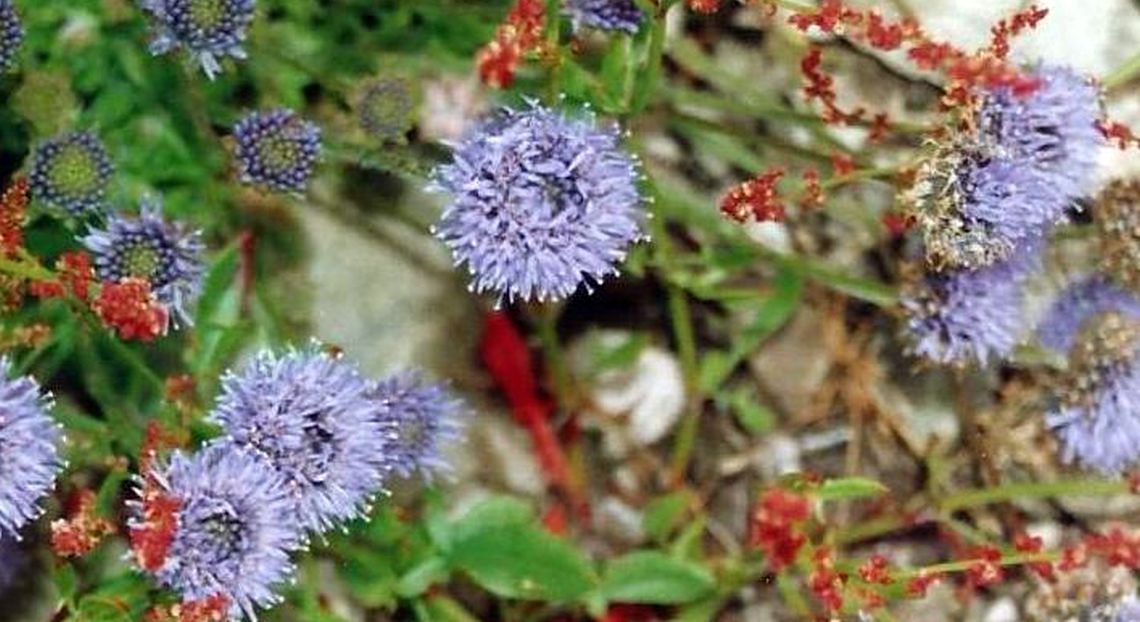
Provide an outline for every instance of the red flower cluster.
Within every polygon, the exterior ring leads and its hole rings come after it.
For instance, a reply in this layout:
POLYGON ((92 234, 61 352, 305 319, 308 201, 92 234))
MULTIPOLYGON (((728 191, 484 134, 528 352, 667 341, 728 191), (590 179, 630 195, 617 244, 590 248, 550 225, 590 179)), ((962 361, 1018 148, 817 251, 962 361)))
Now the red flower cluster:
MULTIPOLYGON (((944 100, 950 106, 968 103, 974 87, 1008 86, 1017 94, 1028 94, 1038 86, 1036 81, 1005 61, 1009 48, 1009 39, 1036 26, 1049 12, 1034 5, 1001 20, 991 28, 991 40, 988 46, 970 54, 947 43, 931 39, 914 19, 906 18, 896 21, 888 21, 875 9, 861 10, 848 7, 840 0, 824 0, 817 10, 810 13, 795 12, 788 21, 803 32, 813 27, 827 33, 836 34, 841 26, 843 36, 851 40, 863 42, 876 49, 888 51, 907 46, 907 57, 920 68, 943 72, 949 79, 944 100)), ((809 99, 820 99, 825 106, 823 119, 830 122, 851 122, 862 117, 862 109, 845 114, 835 106, 831 80, 819 71, 819 51, 814 47, 800 64, 806 80, 805 93, 809 99)))
POLYGON ((51 525, 51 548, 60 557, 72 557, 84 555, 94 549, 104 537, 112 534, 115 530, 112 524, 95 513, 96 494, 91 490, 83 489, 73 495, 68 504, 74 506, 69 513, 71 518, 55 520, 51 525))
POLYGON ((167 607, 154 607, 147 611, 143 618, 143 622, 222 622, 228 619, 229 599, 223 594, 215 594, 205 598, 187 601, 167 607))
POLYGON ((1097 126, 1100 131, 1108 141, 1114 142, 1119 149, 1124 150, 1130 147, 1140 147, 1140 137, 1136 136, 1132 130, 1126 125, 1119 122, 1106 119, 1098 122, 1097 126))
POLYGON ((728 217, 739 222, 745 222, 752 218, 758 221, 781 221, 785 215, 785 208, 775 185, 785 173, 783 167, 773 166, 760 173, 755 177, 732 188, 721 200, 720 209, 728 217))
POLYGON ((502 88, 509 86, 512 82, 519 63, 524 55, 538 49, 542 42, 541 35, 545 19, 545 3, 541 0, 517 0, 506 16, 503 23, 499 25, 492 40, 477 52, 475 61, 482 82, 495 87, 502 88))
MULTIPOLYGON (((1014 537, 1013 545, 1016 550, 1023 553, 1040 553, 1043 549, 1043 540, 1039 537, 1030 536, 1025 533, 1017 533, 1014 537)), ((1052 564, 1045 561, 1039 562, 1032 562, 1026 565, 1042 579, 1051 580, 1055 575, 1054 569, 1052 564)))
POLYGON ((941 573, 935 572, 927 572, 923 571, 908 580, 905 587, 904 592, 909 595, 919 597, 925 596, 927 589, 932 585, 941 580, 941 573))
POLYGON ((21 176, 15 178, 3 192, 0 196, 0 251, 9 256, 14 254, 23 246, 23 228, 26 208, 28 200, 28 181, 26 177, 21 176))
POLYGON ((97 297, 91 304, 92 309, 107 326, 116 330, 121 338, 148 341, 165 333, 168 319, 168 311, 155 297, 151 291, 149 281, 137 278, 126 278, 118 282, 104 282, 97 297))
POLYGON ((31 294, 40 298, 56 298, 65 296, 69 293, 81 301, 87 301, 93 273, 89 255, 82 251, 69 251, 62 254, 55 264, 57 275, 55 279, 31 281, 28 285, 28 289, 31 294))
POLYGON ((156 571, 164 565, 167 553, 177 528, 177 515, 180 504, 179 500, 159 490, 154 482, 148 481, 144 487, 142 498, 142 522, 131 527, 129 532, 131 548, 135 555, 138 564, 143 570, 156 571))
POLYGON ((858 567, 857 571, 860 577, 865 583, 872 584, 889 585, 894 583, 894 578, 891 576, 887 558, 880 554, 875 554, 858 567))
POLYGON ((1001 581, 1004 577, 1004 570, 1001 564, 1002 555, 1000 550, 992 545, 981 545, 972 548, 968 551, 966 560, 973 560, 965 572, 968 586, 975 588, 990 585, 1001 581))
POLYGON ((844 586, 846 582, 846 576, 836 571, 830 550, 826 547, 820 547, 812 553, 813 566, 807 582, 810 591, 815 595, 828 611, 834 612, 842 609, 844 586))
POLYGON ((772 570, 777 571, 792 563, 806 538, 800 528, 810 515, 810 503, 808 498, 797 493, 778 488, 771 488, 762 493, 750 517, 748 539, 749 545, 761 549, 765 552, 769 566, 772 570))

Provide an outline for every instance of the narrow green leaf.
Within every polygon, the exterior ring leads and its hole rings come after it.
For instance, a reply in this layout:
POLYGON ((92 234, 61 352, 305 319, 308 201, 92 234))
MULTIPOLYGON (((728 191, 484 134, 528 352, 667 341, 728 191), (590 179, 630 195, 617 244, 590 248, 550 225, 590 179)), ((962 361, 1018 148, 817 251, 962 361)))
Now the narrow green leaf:
POLYGON ((450 557, 453 565, 469 574, 474 581, 489 591, 502 597, 561 602, 578 601, 595 586, 595 578, 589 562, 582 553, 569 543, 554 536, 535 524, 517 524, 513 525, 487 525, 454 541, 450 557))
POLYGON ((847 478, 831 479, 826 480, 812 492, 816 497, 825 500, 866 497, 878 495, 890 491, 886 486, 874 480, 860 477, 851 477, 847 478))

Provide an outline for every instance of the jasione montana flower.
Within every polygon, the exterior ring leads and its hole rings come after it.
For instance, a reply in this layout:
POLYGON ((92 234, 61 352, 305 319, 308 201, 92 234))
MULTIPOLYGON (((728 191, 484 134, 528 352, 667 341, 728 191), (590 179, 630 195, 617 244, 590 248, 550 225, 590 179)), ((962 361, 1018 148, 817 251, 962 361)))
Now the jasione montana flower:
POLYGON ((180 223, 165 221, 161 216, 162 202, 156 198, 142 199, 138 216, 111 215, 103 229, 94 228, 81 240, 93 255, 97 274, 101 281, 117 283, 126 278, 140 278, 148 282, 157 299, 185 322, 191 321, 186 306, 197 297, 204 269, 202 262, 203 243, 199 232, 180 223))
POLYGON ((427 381, 417 372, 402 372, 374 384, 369 393, 376 407, 376 415, 389 434, 386 449, 394 469, 405 477, 417 472, 429 481, 434 475, 447 472, 450 468, 445 453, 448 444, 460 439, 464 423, 460 418, 463 404, 448 392, 444 385, 427 381))
POLYGON ((100 208, 113 171, 113 165, 102 142, 91 131, 72 131, 44 140, 34 148, 31 159, 29 178, 31 194, 33 198, 64 209, 75 215, 100 208))
POLYGON ((633 0, 565 0, 564 11, 570 18, 575 28, 589 27, 604 30, 628 32, 632 34, 637 32, 645 16, 633 0))
POLYGON ((316 125, 302 118, 290 109, 279 108, 265 111, 254 111, 242 118, 233 128, 235 147, 234 154, 242 182, 262 185, 272 190, 287 192, 299 192, 304 190, 313 171, 320 148, 320 130, 316 125))
POLYGON ((472 290, 497 292, 500 298, 543 301, 566 298, 584 283, 587 288, 617 271, 615 265, 623 260, 630 244, 641 237, 642 200, 637 188, 638 174, 635 160, 620 148, 620 135, 616 128, 597 128, 592 118, 570 118, 535 103, 520 110, 507 109, 476 128, 454 148, 453 162, 436 170, 435 186, 451 198, 433 232, 449 246, 457 264, 466 264, 472 276, 472 290))
POLYGON ((1032 242, 1007 259, 994 264, 975 269, 965 269, 929 274, 903 297, 902 305, 907 315, 906 330, 912 352, 938 363, 985 362, 992 357, 1003 357, 1013 350, 1023 329, 1023 281, 1037 264, 1037 242, 1032 242))
POLYGON ((1037 338, 1042 345, 1058 353, 1067 353, 1071 348, 1081 326, 1091 317, 1100 313, 1113 312, 1140 319, 1140 299, 1113 283, 1103 275, 1093 274, 1077 280, 1065 287, 1053 301, 1036 328, 1037 338))
POLYGON ((254 16, 255 0, 140 0, 141 9, 150 14, 153 34, 150 49, 153 54, 163 54, 180 47, 196 58, 206 75, 211 79, 221 71, 219 60, 227 56, 238 59, 247 57, 242 45, 246 37, 246 31, 254 16))
POLYGON ((300 545, 300 531, 294 512, 294 505, 283 477, 264 459, 251 450, 222 443, 207 446, 191 456, 174 451, 166 465, 158 467, 150 476, 160 493, 169 497, 177 505, 176 526, 161 565, 153 571, 159 582, 180 594, 185 601, 223 595, 231 607, 231 617, 256 617, 256 609, 274 604, 280 600, 277 590, 292 576, 293 566, 288 555, 300 545))
POLYGON ((209 418, 221 425, 230 443, 251 448, 264 456, 283 475, 286 489, 296 502, 299 523, 309 531, 320 532, 363 511, 371 498, 381 491, 385 476, 391 471, 384 430, 367 395, 368 385, 352 363, 312 347, 301 350, 291 350, 278 354, 264 351, 238 371, 228 373, 222 380, 222 392, 209 418))
POLYGON ((19 530, 40 513, 39 503, 53 488, 56 476, 62 465, 58 449, 61 438, 60 430, 47 413, 52 403, 33 378, 26 376, 11 378, 11 367, 7 358, 0 358, 0 538, 19 538, 19 530))
POLYGON ((0 0, 0 71, 5 71, 11 68, 14 63, 16 54, 24 38, 24 28, 11 0, 0 0))

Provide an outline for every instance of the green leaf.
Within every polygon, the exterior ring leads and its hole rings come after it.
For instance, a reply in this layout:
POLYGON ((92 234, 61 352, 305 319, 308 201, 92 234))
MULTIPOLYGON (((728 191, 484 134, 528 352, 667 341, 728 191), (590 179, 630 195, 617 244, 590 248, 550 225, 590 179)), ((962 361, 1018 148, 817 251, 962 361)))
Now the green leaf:
POLYGON ((595 579, 589 560, 568 542, 552 535, 534 523, 528 524, 482 525, 476 530, 470 530, 455 539, 450 556, 453 565, 469 574, 474 581, 489 591, 502 597, 561 602, 571 602, 581 598, 595 586, 595 579))
POLYGON ((753 389, 744 387, 734 390, 728 397, 729 405, 739 424, 752 435, 761 435, 767 433, 773 426, 776 420, 776 415, 765 405, 758 401, 758 397, 753 389))
POLYGON ((602 580, 601 591, 608 600, 632 603, 661 604, 683 604, 697 601, 710 595, 715 587, 715 580, 709 571, 699 564, 670 557, 658 551, 638 551, 613 560, 607 567, 602 580))
POLYGON ((643 516, 643 526, 646 532, 654 541, 661 542, 665 541, 674 530, 679 526, 690 503, 692 495, 684 489, 660 496, 646 504, 643 516))
POLYGON ((411 569, 401 577, 396 587, 397 594, 404 598, 419 596, 426 592, 432 585, 446 581, 448 574, 447 562, 439 557, 429 557, 411 569))
POLYGON ((354 598, 367 607, 387 607, 395 604, 398 578, 388 555, 374 549, 355 549, 354 553, 337 566, 337 572, 354 598))
POLYGON ((70 563, 61 563, 55 570, 53 580, 58 598, 70 608, 74 608, 74 598, 77 587, 78 580, 74 569, 70 563))
POLYGON ((529 524, 534 522, 535 515, 531 506, 526 502, 518 498, 504 495, 490 497, 472 508, 451 526, 450 538, 453 542, 467 538, 489 528, 529 524))
POLYGON ((860 477, 848 477, 850 478, 829 479, 824 481, 819 487, 812 491, 813 495, 823 500, 866 497, 882 494, 889 491, 886 486, 874 480, 860 477))

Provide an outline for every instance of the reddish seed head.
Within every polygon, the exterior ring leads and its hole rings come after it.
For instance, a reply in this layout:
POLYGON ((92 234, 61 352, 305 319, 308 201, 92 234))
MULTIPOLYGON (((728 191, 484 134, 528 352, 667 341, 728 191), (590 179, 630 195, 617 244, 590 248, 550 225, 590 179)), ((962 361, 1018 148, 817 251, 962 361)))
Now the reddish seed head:
POLYGON ((178 499, 164 493, 155 485, 148 483, 143 492, 142 503, 142 522, 131 527, 129 535, 131 548, 135 555, 138 565, 145 570, 155 572, 165 564, 167 552, 172 542, 177 526, 177 516, 180 503, 178 499))
POLYGON ((149 283, 145 280, 136 278, 127 278, 117 283, 104 282, 97 297, 91 303, 91 307, 107 327, 116 330, 121 339, 137 339, 147 342, 164 333, 167 325, 168 310, 152 295, 149 283))
POLYGON ((688 4, 689 8, 696 12, 708 14, 716 12, 719 8, 720 0, 688 0, 688 4))
POLYGON ((757 502, 749 521, 749 543, 753 546, 764 550, 770 569, 779 570, 793 562, 800 548, 806 541, 806 537, 800 530, 800 523, 806 521, 810 514, 810 502, 806 497, 780 488, 774 488, 765 491, 757 502))
POLYGON ((110 522, 95 513, 96 494, 90 490, 84 488, 71 497, 70 518, 53 521, 51 525, 51 548, 59 557, 75 557, 83 555, 91 551, 108 535, 114 533, 114 527, 110 522))
POLYGON ((745 222, 751 219, 758 221, 781 221, 786 213, 776 185, 784 173, 783 167, 773 166, 755 177, 736 186, 728 191, 721 201, 720 210, 728 217, 739 222, 745 222))
POLYGON ((20 176, 14 179, 0 196, 0 249, 4 254, 11 255, 18 251, 23 246, 23 227, 26 207, 28 200, 28 182, 26 177, 20 176))

